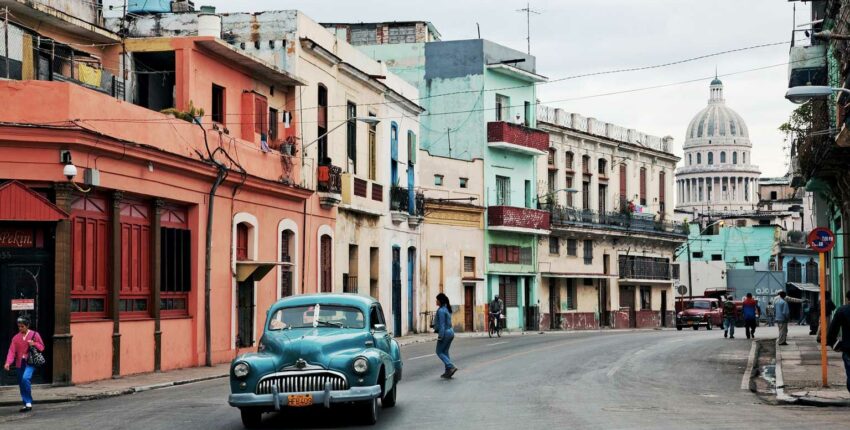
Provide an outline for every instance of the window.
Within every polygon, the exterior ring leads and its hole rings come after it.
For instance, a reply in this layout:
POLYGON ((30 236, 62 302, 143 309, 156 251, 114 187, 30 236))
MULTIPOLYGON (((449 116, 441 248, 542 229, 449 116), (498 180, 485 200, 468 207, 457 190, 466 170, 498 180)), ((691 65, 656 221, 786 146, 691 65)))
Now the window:
POLYGON ((659 210, 663 216, 665 211, 666 197, 666 173, 662 170, 659 174, 659 198, 658 196, 659 204, 659 210))
POLYGON ((707 157, 707 164, 709 165, 713 165, 714 158, 713 156, 713 152, 708 152, 707 157))
POLYGON ((464 178, 463 177, 459 178, 459 187, 463 189, 469 188, 468 187, 468 178, 464 178))
POLYGON ((525 207, 528 208, 532 208, 532 194, 531 181, 529 180, 525 180, 524 183, 524 187, 525 207))
POLYGON ((701 251, 694 251, 696 252, 692 252, 692 257, 695 258, 703 258, 703 252, 701 251))
POLYGON ((605 214, 607 211, 607 185, 600 184, 598 187, 598 206, 599 214, 605 214))
POLYGON ((680 278, 680 268, 679 264, 672 264, 671 267, 672 279, 679 280, 680 278))
POLYGON ((714 261, 722 261, 722 254, 712 254, 711 256, 711 260, 714 261))
POLYGON ((735 166, 738 162, 738 154, 737 152, 733 152, 732 155, 732 164, 735 164, 735 166))
MULTIPOLYGON (((293 252, 293 241, 294 233, 290 230, 284 230, 281 232, 280 243, 281 261, 285 263, 292 263, 293 259, 292 250, 293 252)), ((281 297, 287 297, 294 294, 293 275, 293 266, 289 265, 281 266, 280 274, 281 278, 281 297)))
POLYGON ((598 161, 598 174, 601 176, 606 176, 607 174, 607 160, 600 158, 598 161))
POLYGON ((720 162, 721 164, 725 164, 726 162, 726 155, 725 151, 721 151, 720 154, 720 162))
POLYGON ((72 227, 71 237, 72 243, 71 254, 72 264, 71 309, 72 319, 99 318, 106 316, 106 302, 109 284, 107 259, 109 246, 109 208, 107 199, 94 194, 83 196, 75 196, 72 205, 71 219, 72 227))
POLYGON ((505 307, 518 307, 518 291, 517 278, 510 276, 499 276, 499 295, 503 299, 505 307))
POLYGON ((586 181, 582 181, 582 210, 590 210, 590 182, 586 181))
POLYGON ((589 174, 591 173, 590 168, 590 156, 586 155, 585 154, 582 158, 582 172, 585 174, 589 174))
POLYGON ((556 148, 549 147, 548 152, 547 163, 550 168, 554 167, 556 163, 555 161, 556 157, 556 148))
POLYGON ((496 121, 510 121, 510 101, 509 97, 499 94, 495 94, 495 100, 496 105, 495 107, 496 121))
POLYGON ((574 154, 570 151, 566 151, 565 154, 565 168, 569 170, 571 170, 574 168, 573 163, 574 154))
POLYGON ((698 166, 700 163, 701 165, 702 160, 701 153, 697 153, 696 158, 698 166))
MULTIPOLYGON (((160 304, 161 312, 165 314, 188 314, 188 294, 191 290, 191 232, 185 223, 169 223, 163 218, 160 230, 160 238, 161 242, 160 255, 161 268, 160 275, 160 304), (172 225, 179 226, 178 228, 170 227, 172 225)), ((183 220, 187 211, 178 209, 173 211, 184 215, 183 220)), ((168 209, 163 214, 162 218, 166 217, 168 209)))
POLYGON ((317 159, 319 165, 326 165, 330 163, 328 159, 327 135, 328 129, 328 89, 323 85, 319 83, 317 91, 317 152, 318 150, 317 159))
POLYGON ((501 206, 510 206, 510 177, 498 176, 497 174, 496 179, 496 205, 501 206))
POLYGON ((627 167, 625 164, 621 164, 619 168, 619 190, 620 206, 625 207, 628 201, 627 188, 627 167))
POLYGON ((416 163, 417 147, 416 136, 413 131, 409 130, 407 134, 407 139, 408 163, 411 167, 416 163))
MULTIPOLYGON (((571 208, 574 206, 573 194, 575 193, 568 191, 566 194, 567 206, 571 208)), ((566 188, 571 190, 573 186, 573 177, 571 176, 567 176, 565 182, 566 188)))
POLYGON ((249 225, 245 223, 240 223, 237 225, 236 250, 236 261, 247 261, 248 259, 249 225))
POLYGON ((532 106, 530 102, 525 100, 524 105, 524 125, 527 127, 531 127, 532 110, 532 106))
POLYGON ((553 170, 549 170, 547 176, 547 190, 550 195, 546 197, 552 198, 555 191, 556 190, 557 172, 553 170))
POLYGON ((771 191, 770 194, 770 200, 777 200, 778 195, 777 191, 771 191))
POLYGON ((584 265, 588 265, 592 264, 593 258, 593 245, 592 240, 584 240, 584 265))
POLYGON ((225 115, 226 117, 225 106, 226 101, 225 94, 225 88, 214 84, 212 86, 212 107, 211 118, 213 122, 225 124, 225 115))
POLYGON ((439 174, 435 174, 434 177, 434 185, 437 186, 443 186, 444 179, 444 175, 439 174))
POLYGON ((258 94, 254 94, 254 125, 255 127, 254 132, 261 135, 268 132, 268 102, 267 98, 258 94))
POLYGON ((692 165, 693 163, 693 159, 692 154, 688 154, 688 165, 692 165))
POLYGON ((640 288, 640 292, 641 310, 651 310, 651 287, 643 286, 640 288))
POLYGON ((532 248, 528 247, 511 246, 503 245, 490 245, 489 251, 491 263, 514 264, 531 264, 532 256, 532 248))
POLYGON ((742 154, 742 164, 747 164, 747 154, 748 153, 744 152, 742 154))
POLYGON ((121 258, 121 279, 119 297, 120 312, 132 312, 139 316, 149 316, 149 302, 151 294, 151 281, 150 277, 151 269, 151 238, 150 223, 151 207, 144 202, 128 199, 120 202, 121 258))
POLYGON ((577 288, 575 283, 575 279, 567 279, 567 310, 577 310, 577 288))
POLYGON ((326 234, 321 236, 320 241, 320 251, 321 255, 320 262, 320 292, 332 292, 332 256, 333 248, 331 236, 326 234))
POLYGON ((549 239, 549 253, 555 255, 559 255, 559 248, 560 244, 559 242, 559 238, 554 236, 550 236, 549 239))
POLYGON ((464 274, 470 274, 474 276, 476 269, 476 258, 473 256, 464 256, 463 263, 463 270, 464 274))
POLYGON ((787 265, 787 282, 802 283, 802 266, 800 262, 794 257, 787 265))
POLYGON ((759 256, 745 256, 744 259, 744 264, 747 266, 754 266, 755 262, 759 262, 759 256))
POLYGON ((646 168, 641 166, 639 180, 640 181, 639 186, 639 197, 641 206, 647 206, 647 183, 646 168))
POLYGON ((820 285, 819 278, 818 264, 813 260, 809 260, 806 265, 806 282, 811 284, 820 285))
POLYGON ((278 124, 279 116, 279 111, 273 108, 269 108, 269 142, 274 142, 278 141, 279 137, 279 122, 278 124))
POLYGON ((357 173, 357 123, 356 119, 357 113, 357 105, 350 101, 347 104, 346 114, 347 118, 346 128, 347 136, 347 155, 348 163, 345 167, 351 166, 352 173, 357 173))
MULTIPOLYGON (((368 133, 367 137, 368 141, 369 163, 368 170, 368 179, 373 181, 377 179, 377 161, 376 124, 368 124, 368 133)), ((375 113, 370 113, 369 116, 374 117, 375 113)))
POLYGON ((575 239, 567 239, 567 255, 570 256, 577 256, 577 240, 575 239))

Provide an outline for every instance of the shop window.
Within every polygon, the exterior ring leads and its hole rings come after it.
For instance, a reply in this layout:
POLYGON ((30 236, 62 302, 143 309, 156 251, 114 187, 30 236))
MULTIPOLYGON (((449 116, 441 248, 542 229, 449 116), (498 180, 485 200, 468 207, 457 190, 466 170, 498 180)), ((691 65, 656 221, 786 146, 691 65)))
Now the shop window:
POLYGON ((96 195, 89 195, 76 197, 72 203, 72 256, 71 316, 74 320, 106 317, 109 280, 108 276, 109 234, 109 215, 107 199, 96 195))

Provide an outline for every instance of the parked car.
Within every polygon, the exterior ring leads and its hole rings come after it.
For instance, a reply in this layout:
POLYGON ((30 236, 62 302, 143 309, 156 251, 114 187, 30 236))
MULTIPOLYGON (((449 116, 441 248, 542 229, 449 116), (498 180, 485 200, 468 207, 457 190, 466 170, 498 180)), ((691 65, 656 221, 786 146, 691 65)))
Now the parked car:
POLYGON ((383 408, 393 407, 396 402, 399 382, 402 376, 402 359, 398 343, 388 333, 381 304, 374 299, 352 294, 317 294, 290 297, 278 301, 268 309, 264 333, 260 340, 257 352, 240 355, 231 362, 229 404, 240 409, 243 425, 249 429, 259 426, 264 412, 278 411, 290 408, 318 405, 328 408, 335 404, 345 403, 356 405, 361 421, 366 424, 374 424, 377 420, 377 404, 379 399, 383 408))
POLYGON ((705 326, 709 331, 715 326, 722 327, 722 309, 720 303, 717 299, 709 298, 694 298, 689 300, 685 300, 683 305, 684 309, 677 313, 676 324, 677 330, 681 330, 685 327, 691 327, 695 330, 698 330, 700 326, 705 326))

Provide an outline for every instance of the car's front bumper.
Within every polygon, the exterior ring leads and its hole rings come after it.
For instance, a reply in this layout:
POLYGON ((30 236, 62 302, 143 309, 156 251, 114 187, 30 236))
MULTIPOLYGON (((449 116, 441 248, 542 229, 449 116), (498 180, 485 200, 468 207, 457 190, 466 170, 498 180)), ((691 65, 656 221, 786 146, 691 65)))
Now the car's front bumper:
POLYGON ((287 407, 289 395, 312 395, 314 405, 323 405, 328 408, 333 403, 342 403, 369 400, 379 397, 381 393, 381 388, 379 384, 374 386, 358 387, 353 387, 346 390, 331 390, 327 388, 321 391, 290 393, 280 393, 275 391, 271 394, 237 393, 231 394, 228 399, 228 403, 232 406, 237 407, 248 407, 265 408, 279 410, 284 407, 287 407))
POLYGON ((709 322, 703 317, 679 317, 677 320, 677 325, 686 326, 704 325, 709 322))

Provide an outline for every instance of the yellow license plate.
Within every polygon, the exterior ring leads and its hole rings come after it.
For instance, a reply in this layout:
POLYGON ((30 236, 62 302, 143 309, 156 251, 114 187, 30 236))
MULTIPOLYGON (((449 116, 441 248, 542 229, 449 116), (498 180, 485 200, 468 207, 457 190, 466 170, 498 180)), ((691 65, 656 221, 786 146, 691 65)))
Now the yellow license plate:
POLYGON ((692 321, 688 321, 687 323, 688 325, 692 325, 695 323, 692 321))
POLYGON ((293 407, 304 407, 313 405, 313 398, 311 394, 304 395, 288 395, 288 406, 293 407))

